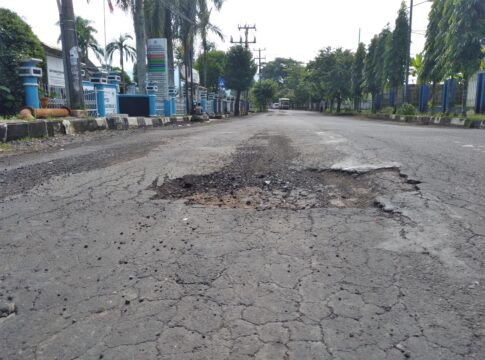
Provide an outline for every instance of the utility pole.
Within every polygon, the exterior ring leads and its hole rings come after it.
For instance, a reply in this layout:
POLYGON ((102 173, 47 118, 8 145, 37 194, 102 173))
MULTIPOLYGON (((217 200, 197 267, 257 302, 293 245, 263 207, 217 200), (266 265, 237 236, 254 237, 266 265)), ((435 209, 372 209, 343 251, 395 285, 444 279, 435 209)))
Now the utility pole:
POLYGON ((409 77, 410 61, 411 47, 412 25, 413 9, 414 3, 413 5, 413 0, 410 0, 410 10, 408 38, 408 44, 406 62, 406 74, 405 87, 403 103, 407 103, 409 99, 409 77))
POLYGON ((74 110, 78 110, 82 108, 84 104, 82 93, 82 83, 80 57, 77 39, 76 24, 72 0, 61 0, 60 23, 62 48, 64 68, 65 86, 68 107, 74 110))
POLYGON ((244 30, 245 38, 243 42, 241 35, 239 41, 234 41, 232 36, 231 36, 230 42, 234 44, 240 44, 240 45, 244 44, 246 49, 249 49, 249 44, 254 44, 256 43, 256 39, 255 35, 253 41, 249 41, 249 30, 255 30, 256 32, 256 25, 249 26, 247 24, 243 26, 238 25, 238 29, 239 31, 244 30))
POLYGON ((262 57, 261 54, 262 51, 266 51, 265 47, 264 49, 258 48, 260 49, 254 49, 254 51, 257 51, 259 55, 254 59, 258 61, 258 80, 261 81, 261 73, 262 65, 265 63, 260 60, 266 60, 266 57, 262 57))

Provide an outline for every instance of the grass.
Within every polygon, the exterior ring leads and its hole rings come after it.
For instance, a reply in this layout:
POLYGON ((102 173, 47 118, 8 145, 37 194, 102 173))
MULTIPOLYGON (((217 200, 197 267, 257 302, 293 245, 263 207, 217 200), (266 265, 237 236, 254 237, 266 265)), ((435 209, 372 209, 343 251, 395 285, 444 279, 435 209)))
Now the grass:
POLYGON ((8 151, 12 149, 12 145, 7 143, 0 143, 0 152, 8 151))
POLYGON ((476 114, 474 115, 469 115, 468 118, 469 120, 474 121, 485 121, 485 114, 476 114))

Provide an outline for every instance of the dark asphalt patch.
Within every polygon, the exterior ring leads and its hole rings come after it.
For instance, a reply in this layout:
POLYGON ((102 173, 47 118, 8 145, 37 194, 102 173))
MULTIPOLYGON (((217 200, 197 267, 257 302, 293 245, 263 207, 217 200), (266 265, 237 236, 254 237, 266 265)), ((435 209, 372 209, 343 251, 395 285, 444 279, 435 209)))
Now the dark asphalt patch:
POLYGON ((401 174, 398 168, 386 168, 363 172, 323 169, 297 169, 298 155, 292 146, 289 138, 278 135, 270 136, 266 134, 259 134, 238 148, 231 163, 216 172, 205 175, 187 175, 179 178, 167 179, 159 186, 157 178, 151 187, 156 191, 155 199, 165 199, 172 200, 185 199, 186 204, 191 205, 196 204, 215 207, 261 210, 278 209, 298 210, 310 208, 361 208, 374 207, 378 196, 417 189, 415 184, 408 181, 406 176, 401 174))

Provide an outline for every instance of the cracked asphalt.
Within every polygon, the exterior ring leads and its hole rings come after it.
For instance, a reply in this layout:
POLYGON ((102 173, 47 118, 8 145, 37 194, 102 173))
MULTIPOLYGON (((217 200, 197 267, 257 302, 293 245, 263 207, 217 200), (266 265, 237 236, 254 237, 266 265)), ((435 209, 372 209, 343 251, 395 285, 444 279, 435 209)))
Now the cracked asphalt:
POLYGON ((484 359, 485 349, 485 132, 413 126, 325 116, 307 112, 279 111, 197 127, 133 132, 122 137, 101 137, 95 142, 70 144, 63 149, 0 158, 0 359, 114 359, 296 359, 377 359, 484 359), (159 190, 179 178, 200 181, 204 185, 182 196, 177 188, 174 196, 159 190), (278 206, 247 206, 249 202, 274 203, 278 206), (223 174, 239 168, 233 180, 223 174), (351 200, 359 193, 365 201, 351 200), (193 199, 196 191, 208 194, 193 199), (290 199, 296 206, 282 206, 290 199), (231 195, 231 181, 237 182, 231 195))

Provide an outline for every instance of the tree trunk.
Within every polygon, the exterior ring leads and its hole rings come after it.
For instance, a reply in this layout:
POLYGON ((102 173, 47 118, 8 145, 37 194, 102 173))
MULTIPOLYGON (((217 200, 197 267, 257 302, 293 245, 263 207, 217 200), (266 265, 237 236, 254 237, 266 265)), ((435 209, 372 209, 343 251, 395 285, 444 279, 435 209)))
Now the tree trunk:
POLYGON ((340 95, 338 95, 337 100, 337 113, 340 113, 341 109, 341 102, 342 100, 340 95))
POLYGON ((207 40, 205 39, 203 39, 203 67, 204 65, 203 74, 203 83, 205 88, 207 88, 207 40))
POLYGON ((193 52, 192 45, 190 45, 189 56, 189 60, 188 58, 190 69, 190 98, 191 104, 194 104, 194 91, 193 66, 192 61, 193 57, 192 50, 193 52))
POLYGON ((121 76, 121 87, 123 94, 126 93, 125 85, 124 80, 124 75, 123 77, 124 71, 124 61, 123 56, 124 58, 123 50, 124 49, 120 48, 120 64, 122 73, 121 76))
POLYGON ((464 82, 462 98, 462 115, 465 116, 466 116, 467 110, 467 104, 468 82, 468 78, 465 74, 464 78, 464 82))
POLYGON ((184 41, 184 49, 185 47, 184 54, 184 65, 185 85, 185 97, 187 112, 190 114, 192 111, 192 104, 190 104, 189 97, 189 74, 188 70, 187 53, 187 48, 186 41, 184 41))
POLYGON ((239 110, 240 103, 241 91, 239 90, 237 90, 235 102, 235 116, 239 116, 240 114, 240 108, 239 110))
POLYGON ((437 82, 433 81, 432 86, 432 98, 431 102, 432 101, 431 107, 430 111, 432 115, 433 113, 433 112, 435 105, 435 97, 436 87, 436 83, 437 82))
POLYGON ((170 9, 166 8, 165 11, 165 21, 164 28, 165 36, 167 39, 167 46, 168 68, 168 82, 169 86, 173 87, 175 86, 174 79, 174 75, 175 69, 174 65, 173 42, 173 32, 172 17, 172 13, 170 9))
POLYGON ((137 71, 137 75, 139 84, 139 90, 142 94, 146 92, 146 37, 145 28, 144 5, 144 0, 135 0, 134 16, 134 28, 136 37, 137 71))

